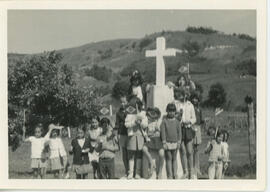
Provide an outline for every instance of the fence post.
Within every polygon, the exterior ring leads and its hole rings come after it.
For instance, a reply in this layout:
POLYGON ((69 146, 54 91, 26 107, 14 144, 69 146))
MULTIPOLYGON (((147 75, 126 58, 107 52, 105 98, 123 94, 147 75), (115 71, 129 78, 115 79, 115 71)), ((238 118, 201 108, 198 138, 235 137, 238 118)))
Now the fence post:
POLYGON ((252 98, 249 96, 248 95, 245 99, 246 103, 247 103, 247 107, 248 123, 248 130, 249 148, 249 152, 250 164, 251 166, 255 164, 253 163, 256 163, 256 132, 255 127, 254 110, 254 104, 252 98))

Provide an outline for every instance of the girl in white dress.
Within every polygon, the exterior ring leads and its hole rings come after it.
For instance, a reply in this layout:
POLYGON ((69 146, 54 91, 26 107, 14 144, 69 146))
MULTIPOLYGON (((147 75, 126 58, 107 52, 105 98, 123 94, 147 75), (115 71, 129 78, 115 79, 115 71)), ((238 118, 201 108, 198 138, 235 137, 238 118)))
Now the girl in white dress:
POLYGON ((49 158, 50 162, 51 171, 54 173, 55 178, 62 178, 64 168, 67 162, 67 154, 64 145, 60 136, 60 130, 64 127, 58 126, 56 126, 52 124, 48 127, 53 131, 51 131, 50 138, 46 143, 45 145, 49 146, 50 154, 49 158))

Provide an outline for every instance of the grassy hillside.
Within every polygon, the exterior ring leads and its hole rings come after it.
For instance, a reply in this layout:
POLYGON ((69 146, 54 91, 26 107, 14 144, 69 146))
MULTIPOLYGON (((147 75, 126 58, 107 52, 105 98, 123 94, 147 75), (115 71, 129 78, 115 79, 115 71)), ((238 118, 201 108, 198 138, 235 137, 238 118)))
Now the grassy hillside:
MULTIPOLYGON (((56 51, 63 55, 63 63, 67 64, 72 67, 76 74, 76 79, 82 87, 91 85, 111 88, 118 79, 126 79, 129 74, 135 69, 139 69, 142 73, 146 81, 151 82, 155 82, 155 58, 145 58, 145 50, 155 49, 156 45, 155 38, 163 35, 166 39, 166 46, 170 48, 184 49, 190 43, 194 43, 199 46, 196 55, 183 54, 179 54, 175 57, 169 57, 165 58, 166 68, 166 79, 174 81, 178 74, 178 68, 188 62, 190 63, 190 70, 192 78, 202 84, 204 89, 204 98, 206 98, 209 88, 213 83, 218 82, 222 83, 226 90, 229 102, 232 107, 243 105, 244 97, 248 94, 256 98, 256 77, 252 76, 248 76, 244 79, 240 78, 241 70, 236 70, 236 66, 249 59, 254 59, 256 62, 256 41, 252 40, 241 39, 235 35, 227 35, 222 33, 206 34, 192 33, 184 31, 165 31, 148 35, 141 39, 125 39, 111 40, 86 44, 82 46, 56 51), (85 70, 93 67, 95 65, 108 68, 112 70, 112 79, 107 83, 86 75, 85 70)), ((22 58, 26 55, 14 54, 8 54, 9 67, 22 58)))

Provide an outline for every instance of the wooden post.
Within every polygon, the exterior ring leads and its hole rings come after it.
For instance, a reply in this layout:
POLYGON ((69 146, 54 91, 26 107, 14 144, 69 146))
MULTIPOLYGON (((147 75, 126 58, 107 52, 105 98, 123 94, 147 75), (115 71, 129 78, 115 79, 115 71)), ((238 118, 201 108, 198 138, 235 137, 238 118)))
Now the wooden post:
POLYGON ((249 153, 250 163, 251 167, 255 162, 254 161, 256 158, 256 136, 254 114, 254 105, 252 99, 252 98, 247 96, 245 100, 246 100, 247 106, 248 112, 247 110, 248 120, 248 129, 249 147, 249 153))

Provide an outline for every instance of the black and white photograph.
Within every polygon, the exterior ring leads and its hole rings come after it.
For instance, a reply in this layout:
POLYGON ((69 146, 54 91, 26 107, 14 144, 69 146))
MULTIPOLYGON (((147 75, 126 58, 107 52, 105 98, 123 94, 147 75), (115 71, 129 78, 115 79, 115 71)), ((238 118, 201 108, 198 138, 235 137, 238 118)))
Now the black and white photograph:
POLYGON ((258 127, 258 117, 262 113, 258 109, 260 95, 258 91, 258 65, 265 67, 265 63, 258 63, 258 14, 256 9, 170 9, 7 9, 7 125, 8 149, 6 154, 8 161, 8 179, 36 182, 35 180, 57 180, 64 182, 79 180, 89 181, 89 186, 93 180, 120 180, 122 184, 132 181, 151 180, 157 183, 167 180, 178 180, 177 183, 204 180, 225 180, 257 181, 258 176, 258 151, 263 152, 258 146, 258 134, 266 128, 258 127))

